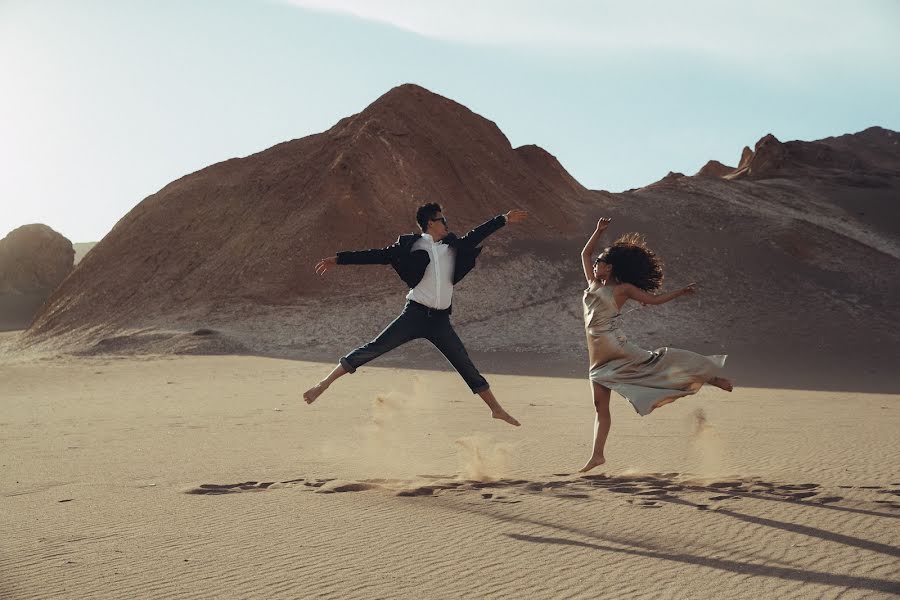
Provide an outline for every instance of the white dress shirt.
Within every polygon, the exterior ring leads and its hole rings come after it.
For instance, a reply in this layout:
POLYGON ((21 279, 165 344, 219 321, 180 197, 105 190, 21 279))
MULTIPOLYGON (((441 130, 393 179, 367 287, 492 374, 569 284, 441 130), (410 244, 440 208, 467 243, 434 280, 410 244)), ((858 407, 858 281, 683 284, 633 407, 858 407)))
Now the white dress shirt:
POLYGON ((426 268, 422 279, 415 288, 411 289, 405 298, 434 309, 444 310, 450 307, 452 299, 453 287, 453 275, 455 264, 456 250, 443 243, 435 243, 432 237, 428 234, 424 234, 412 245, 412 251, 419 250, 424 250, 429 253, 430 261, 426 268))

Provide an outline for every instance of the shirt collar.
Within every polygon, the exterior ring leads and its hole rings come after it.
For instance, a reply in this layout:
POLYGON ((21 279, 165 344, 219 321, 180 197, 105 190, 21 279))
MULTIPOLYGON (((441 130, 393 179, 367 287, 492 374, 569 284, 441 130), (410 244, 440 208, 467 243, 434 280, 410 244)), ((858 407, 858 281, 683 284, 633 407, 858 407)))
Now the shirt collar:
POLYGON ((421 239, 422 239, 428 243, 434 245, 438 244, 443 243, 443 240, 436 242, 435 242, 433 238, 430 234, 424 233, 421 235, 421 239))

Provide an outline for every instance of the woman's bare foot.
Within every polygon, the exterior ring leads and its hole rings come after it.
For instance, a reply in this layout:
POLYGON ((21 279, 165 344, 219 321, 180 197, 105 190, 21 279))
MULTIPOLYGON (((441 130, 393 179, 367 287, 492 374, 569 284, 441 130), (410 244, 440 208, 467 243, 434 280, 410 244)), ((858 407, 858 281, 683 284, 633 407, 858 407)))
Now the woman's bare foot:
POLYGON ((307 404, 311 404, 326 390, 328 386, 324 385, 320 381, 320 383, 314 386, 308 390, 303 394, 303 399, 307 404))
POLYGON ((602 457, 593 457, 578 471, 583 473, 592 470, 592 469, 605 463, 605 458, 601 456, 602 457))
POLYGON ((514 426, 520 426, 521 424, 514 418, 503 410, 501 410, 492 412, 492 416, 493 418, 502 420, 514 426))
POLYGON ((727 379, 719 377, 715 377, 708 381, 712 385, 728 392, 733 392, 733 385, 731 381, 727 379))

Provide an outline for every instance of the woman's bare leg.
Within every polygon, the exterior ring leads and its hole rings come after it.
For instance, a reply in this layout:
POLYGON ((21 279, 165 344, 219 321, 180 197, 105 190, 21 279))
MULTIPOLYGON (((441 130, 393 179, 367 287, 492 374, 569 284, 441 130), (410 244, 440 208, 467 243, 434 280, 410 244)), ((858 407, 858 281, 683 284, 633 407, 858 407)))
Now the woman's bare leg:
POLYGON ((596 467, 605 463, 604 450, 605 445, 611 425, 611 418, 609 410, 609 403, 611 394, 610 389, 592 381, 592 392, 595 409, 594 438, 592 455, 588 462, 578 471, 583 472, 587 472, 596 467))
POLYGON ((490 389, 489 388, 478 393, 491 410, 493 418, 502 420, 514 426, 520 426, 519 422, 505 411, 498 402, 490 389))
POLYGON ((312 403, 337 379, 349 372, 339 363, 326 378, 308 390, 303 395, 303 400, 308 404, 312 403))

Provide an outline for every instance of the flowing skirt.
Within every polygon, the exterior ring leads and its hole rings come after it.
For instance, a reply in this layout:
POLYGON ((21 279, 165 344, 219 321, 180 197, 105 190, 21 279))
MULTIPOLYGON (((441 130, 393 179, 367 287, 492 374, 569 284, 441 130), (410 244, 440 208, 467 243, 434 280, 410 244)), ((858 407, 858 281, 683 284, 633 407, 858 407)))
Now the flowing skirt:
POLYGON ((721 374, 727 355, 704 356, 687 350, 665 347, 651 351, 643 349, 630 342, 618 332, 594 332, 588 329, 587 336, 590 361, 590 380, 616 391, 627 399, 641 416, 647 415, 656 408, 684 396, 695 394, 705 383, 721 374))

